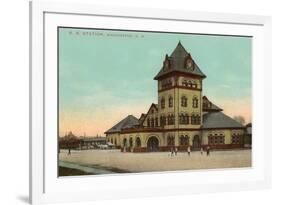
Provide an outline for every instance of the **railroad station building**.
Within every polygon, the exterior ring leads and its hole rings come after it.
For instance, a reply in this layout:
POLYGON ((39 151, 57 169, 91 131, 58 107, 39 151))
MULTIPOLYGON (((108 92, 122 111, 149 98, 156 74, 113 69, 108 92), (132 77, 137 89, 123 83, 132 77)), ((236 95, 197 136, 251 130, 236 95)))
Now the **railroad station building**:
POLYGON ((152 104, 146 113, 141 114, 139 118, 129 115, 111 128, 105 132, 107 141, 124 150, 133 152, 170 151, 172 147, 177 147, 178 150, 186 150, 189 145, 193 150, 208 147, 219 149, 227 149, 240 148, 244 146, 245 126, 223 113, 223 109, 217 106, 207 97, 202 95, 203 89, 203 81, 206 77, 193 59, 190 53, 188 53, 180 41, 170 56, 166 55, 164 59, 162 68, 154 78, 158 83, 158 102, 152 104))

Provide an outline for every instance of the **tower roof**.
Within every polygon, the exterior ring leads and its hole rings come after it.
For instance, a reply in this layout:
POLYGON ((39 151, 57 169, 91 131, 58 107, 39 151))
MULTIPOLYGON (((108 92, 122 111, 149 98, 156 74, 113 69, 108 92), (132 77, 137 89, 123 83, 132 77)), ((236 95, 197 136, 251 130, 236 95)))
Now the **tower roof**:
POLYGON ((177 71, 182 73, 189 74, 201 77, 202 78, 206 78, 205 74, 201 71, 191 56, 190 53, 187 52, 183 46, 180 41, 179 42, 174 50, 170 56, 166 55, 162 68, 154 78, 156 80, 172 72, 173 72, 177 71), (190 66, 187 66, 187 61, 191 62, 190 66))

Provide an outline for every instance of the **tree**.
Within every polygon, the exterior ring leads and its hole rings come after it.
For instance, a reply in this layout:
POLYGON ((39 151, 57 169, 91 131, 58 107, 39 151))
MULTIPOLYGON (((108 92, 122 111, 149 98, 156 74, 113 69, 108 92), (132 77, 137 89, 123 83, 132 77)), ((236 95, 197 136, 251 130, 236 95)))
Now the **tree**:
POLYGON ((232 118, 243 125, 245 124, 245 118, 242 116, 235 116, 232 118))
POLYGON ((74 149, 79 148, 80 142, 80 141, 77 136, 76 136, 71 132, 69 132, 66 136, 59 138, 59 148, 66 149, 74 149))

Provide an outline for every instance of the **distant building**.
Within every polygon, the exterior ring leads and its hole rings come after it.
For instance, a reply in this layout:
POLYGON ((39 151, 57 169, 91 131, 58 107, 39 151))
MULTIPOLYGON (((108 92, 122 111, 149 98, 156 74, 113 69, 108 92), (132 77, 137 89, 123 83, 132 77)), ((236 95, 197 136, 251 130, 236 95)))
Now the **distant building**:
POLYGON ((89 137, 91 136, 87 137, 81 136, 80 139, 80 149, 91 149, 98 148, 99 145, 105 145, 107 144, 106 137, 99 136, 93 137, 89 137))
POLYGON ((105 132, 107 140, 115 144, 116 146, 124 148, 129 151, 139 152, 150 151, 168 151, 172 148, 176 147, 180 150, 186 150, 189 145, 194 149, 209 146, 212 148, 221 148, 225 149, 234 148, 240 148, 244 146, 244 141, 245 127, 241 124, 223 113, 223 110, 211 102, 206 96, 202 96, 203 84, 203 79, 207 77, 199 68, 191 56, 179 42, 175 49, 170 56, 166 55, 161 69, 154 79, 158 81, 158 104, 152 103, 147 113, 142 113, 139 119, 130 114, 124 119, 105 132))

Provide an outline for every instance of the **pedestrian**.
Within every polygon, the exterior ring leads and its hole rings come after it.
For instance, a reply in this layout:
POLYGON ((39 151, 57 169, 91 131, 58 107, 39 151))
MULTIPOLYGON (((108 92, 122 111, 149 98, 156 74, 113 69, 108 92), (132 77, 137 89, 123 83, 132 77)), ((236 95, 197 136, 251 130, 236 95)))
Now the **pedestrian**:
POLYGON ((69 147, 68 151, 68 155, 71 155, 71 149, 69 147))
POLYGON ((206 150, 207 152, 207 156, 211 155, 210 154, 210 147, 208 145, 206 150))
POLYGON ((178 151, 177 147, 175 147, 175 156, 177 156, 177 151, 178 151))
POLYGON ((171 146, 171 158, 173 155, 173 148, 171 146))
POLYGON ((202 156, 204 151, 203 148, 203 147, 201 147, 200 151, 202 156))
POLYGON ((188 146, 187 151, 189 156, 190 156, 191 150, 190 146, 188 146))

